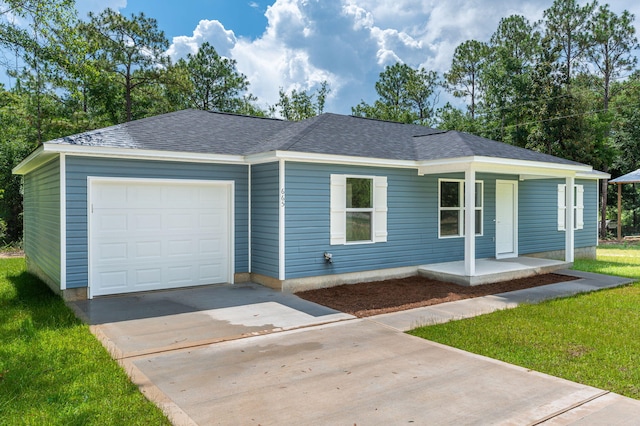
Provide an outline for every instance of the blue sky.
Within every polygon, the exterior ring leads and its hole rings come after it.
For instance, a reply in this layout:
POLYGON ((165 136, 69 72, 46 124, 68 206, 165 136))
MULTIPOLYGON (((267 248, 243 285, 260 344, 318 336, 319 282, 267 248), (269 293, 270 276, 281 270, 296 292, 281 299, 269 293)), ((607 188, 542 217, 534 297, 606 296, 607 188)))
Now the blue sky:
POLYGON ((125 8, 119 9, 121 13, 128 15, 142 12, 158 21, 159 26, 167 35, 170 39, 175 36, 191 34, 201 20, 217 20, 223 23, 227 23, 237 36, 253 38, 260 36, 264 31, 267 25, 265 14, 266 8, 271 2, 266 1, 222 0, 187 0, 180 2, 162 2, 147 0, 128 0, 125 8))
MULTIPOLYGON (((385 66, 400 61, 414 67, 422 67, 442 73, 448 70, 455 47, 469 38, 487 42, 501 18, 514 14, 522 14, 533 22, 542 18, 542 12, 551 5, 553 0, 452 0, 438 1, 412 0, 192 0, 175 1, 129 0, 77 0, 77 8, 83 18, 89 10, 97 12, 109 6, 126 15, 142 12, 156 19, 171 43, 168 53, 175 59, 194 53, 203 42, 209 41, 220 54, 236 60, 238 70, 247 76, 250 83, 249 91, 258 97, 260 106, 264 108, 277 102, 279 89, 314 90, 324 80, 328 80, 331 90, 326 107, 327 111, 347 114, 362 100, 372 103, 376 98, 374 85, 385 66)), ((635 14, 638 28, 640 4, 637 0, 610 0, 611 9, 618 14, 626 9, 635 14)), ((439 105, 452 98, 441 90, 439 105)))

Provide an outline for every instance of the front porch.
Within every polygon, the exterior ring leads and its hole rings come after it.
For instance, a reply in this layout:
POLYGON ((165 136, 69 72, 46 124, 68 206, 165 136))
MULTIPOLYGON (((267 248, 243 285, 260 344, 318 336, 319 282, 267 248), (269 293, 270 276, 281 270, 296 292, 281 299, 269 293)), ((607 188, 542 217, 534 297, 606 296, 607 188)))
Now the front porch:
POLYGON ((418 268, 419 274, 428 278, 451 282, 461 285, 469 286, 485 284, 522 278, 539 274, 550 273, 560 269, 571 268, 571 262, 529 257, 516 257, 504 259, 475 259, 475 273, 472 277, 465 274, 465 261, 460 261, 423 265, 418 268))

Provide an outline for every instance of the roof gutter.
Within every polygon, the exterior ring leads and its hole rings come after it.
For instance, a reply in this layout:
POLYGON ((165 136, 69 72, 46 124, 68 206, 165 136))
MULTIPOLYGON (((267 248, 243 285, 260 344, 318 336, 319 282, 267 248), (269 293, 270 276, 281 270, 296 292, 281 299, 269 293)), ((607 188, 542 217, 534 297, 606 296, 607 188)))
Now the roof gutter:
POLYGON ((418 162, 418 175, 462 172, 468 169, 473 165, 474 170, 478 172, 508 174, 541 178, 563 177, 578 176, 586 178, 592 178, 593 170, 591 166, 579 164, 569 164, 542 162, 527 160, 508 159, 482 156, 470 156, 451 159, 428 160, 418 162))
POLYGON ((15 174, 24 175, 52 158, 56 157, 60 154, 66 154, 78 156, 86 156, 114 158, 135 159, 187 162, 218 163, 246 164, 245 156, 241 155, 209 154, 185 152, 150 150, 144 150, 129 148, 99 147, 93 146, 53 144, 44 143, 26 158, 11 171, 15 174))

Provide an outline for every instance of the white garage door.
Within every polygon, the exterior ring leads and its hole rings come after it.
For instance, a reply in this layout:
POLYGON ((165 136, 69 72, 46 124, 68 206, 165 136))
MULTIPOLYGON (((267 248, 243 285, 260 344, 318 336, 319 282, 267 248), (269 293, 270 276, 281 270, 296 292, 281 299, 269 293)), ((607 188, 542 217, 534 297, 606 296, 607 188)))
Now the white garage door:
POLYGON ((89 279, 90 297, 112 294, 231 282, 232 260, 231 216, 232 212, 231 194, 232 184, 224 182, 181 181, 89 178, 89 279))

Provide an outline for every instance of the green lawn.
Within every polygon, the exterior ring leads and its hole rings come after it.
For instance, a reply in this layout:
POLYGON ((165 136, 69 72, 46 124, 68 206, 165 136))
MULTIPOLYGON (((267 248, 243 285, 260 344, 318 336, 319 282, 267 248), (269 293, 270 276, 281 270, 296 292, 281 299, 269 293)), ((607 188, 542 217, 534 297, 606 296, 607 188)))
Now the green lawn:
POLYGON ((129 380, 121 367, 112 359, 90 332, 88 327, 75 318, 71 310, 40 281, 25 272, 24 258, 0 259, 0 425, 112 425, 117 424, 136 425, 166 425, 170 424, 160 410, 145 398, 129 380))
POLYGON ((598 248, 598 261, 581 260, 574 263, 576 269, 628 277, 639 280, 633 285, 524 306, 464 320, 419 328, 409 333, 414 335, 531 369, 611 391, 640 400, 640 300, 640 246, 615 245, 598 248))

